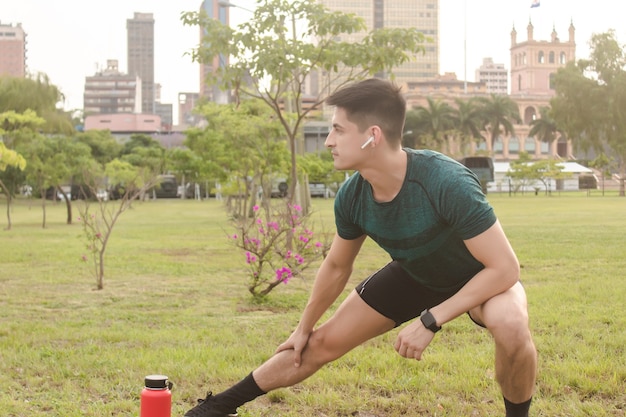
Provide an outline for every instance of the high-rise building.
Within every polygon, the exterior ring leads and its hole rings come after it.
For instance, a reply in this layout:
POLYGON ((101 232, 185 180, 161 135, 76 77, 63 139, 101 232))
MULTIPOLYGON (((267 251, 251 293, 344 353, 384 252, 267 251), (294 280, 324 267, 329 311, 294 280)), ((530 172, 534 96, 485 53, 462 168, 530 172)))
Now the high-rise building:
POLYGON ((85 78, 84 99, 84 111, 86 115, 91 114, 141 113, 141 99, 142 95, 141 80, 138 75, 130 75, 122 73, 118 70, 118 60, 108 60, 106 69, 99 71, 94 75, 85 78))
MULTIPOLYGON (((426 36, 432 39, 432 43, 425 43, 425 54, 418 54, 415 59, 394 68, 395 82, 401 85, 404 84, 410 87, 412 82, 418 82, 434 78, 439 74, 439 47, 440 43, 439 26, 439 0, 362 0, 358 1, 334 0, 318 0, 320 4, 333 11, 340 11, 346 13, 352 13, 364 19, 367 27, 367 31, 380 28, 417 28, 426 36)), ((363 38, 366 33, 362 32, 349 35, 342 35, 340 40, 357 42, 363 38)))
POLYGON ((0 23, 0 75, 7 75, 17 77, 25 77, 26 73, 26 40, 27 36, 20 23, 16 25, 0 23))
POLYGON ((154 49, 154 19, 152 13, 142 13, 134 12, 134 19, 127 19, 127 52, 128 74, 132 76, 140 76, 142 84, 142 101, 141 112, 153 114, 155 110, 155 104, 154 49))
POLYGON ((508 72, 503 63, 501 64, 494 63, 492 58, 483 58, 483 63, 475 72, 475 78, 477 82, 484 82, 486 85, 487 93, 506 95, 508 94, 508 72))
MULTIPOLYGON (((212 62, 200 64, 200 96, 211 101, 223 104, 229 102, 229 93, 220 89, 217 85, 211 86, 207 86, 207 76, 215 71, 220 67, 228 65, 228 56, 220 55, 213 58, 212 62)), ((229 7, 220 5, 218 0, 203 0, 200 10, 205 12, 209 18, 216 19, 225 25, 229 25, 229 7)), ((200 27, 200 44, 203 40, 204 32, 200 27)))

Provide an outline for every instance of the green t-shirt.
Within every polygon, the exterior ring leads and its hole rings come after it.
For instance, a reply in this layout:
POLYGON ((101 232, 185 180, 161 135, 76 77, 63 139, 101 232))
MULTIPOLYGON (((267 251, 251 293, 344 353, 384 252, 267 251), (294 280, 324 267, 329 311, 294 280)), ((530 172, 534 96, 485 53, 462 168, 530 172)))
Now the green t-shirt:
POLYGON ((407 171, 401 190, 392 201, 381 203, 374 200, 370 184, 357 172, 349 178, 339 191, 335 200, 335 220, 339 237, 352 240, 365 234, 371 238, 407 271, 415 280, 436 291, 453 291, 460 288, 485 267, 470 254, 463 241, 476 236, 485 231, 496 222, 496 217, 483 192, 476 176, 465 166, 442 154, 427 150, 413 150, 407 148, 407 171))

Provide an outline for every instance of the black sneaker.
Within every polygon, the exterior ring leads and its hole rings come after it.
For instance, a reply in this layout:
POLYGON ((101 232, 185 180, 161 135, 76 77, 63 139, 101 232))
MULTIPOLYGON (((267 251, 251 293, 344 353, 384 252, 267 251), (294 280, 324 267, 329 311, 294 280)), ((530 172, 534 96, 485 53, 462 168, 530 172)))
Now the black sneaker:
POLYGON ((212 396, 212 392, 209 392, 205 399, 198 399, 198 405, 197 405, 186 413, 185 412, 184 417, 237 417, 238 415, 236 411, 230 413, 221 411, 217 409, 214 397, 212 396))

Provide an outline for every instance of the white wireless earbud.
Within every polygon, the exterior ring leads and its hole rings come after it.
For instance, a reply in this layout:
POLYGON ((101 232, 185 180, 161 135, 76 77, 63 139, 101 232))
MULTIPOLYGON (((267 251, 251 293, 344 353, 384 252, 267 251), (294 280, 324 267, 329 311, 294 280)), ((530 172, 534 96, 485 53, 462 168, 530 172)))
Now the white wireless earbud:
POLYGON ((370 136, 365 143, 362 144, 361 149, 364 149, 374 141, 374 136, 370 136))

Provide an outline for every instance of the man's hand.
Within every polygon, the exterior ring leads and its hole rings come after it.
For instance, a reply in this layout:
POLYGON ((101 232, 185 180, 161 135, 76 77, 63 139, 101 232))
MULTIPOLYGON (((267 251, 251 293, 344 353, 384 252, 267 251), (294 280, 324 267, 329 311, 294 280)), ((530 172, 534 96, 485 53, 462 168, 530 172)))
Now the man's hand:
POLYGON ((419 318, 418 318, 399 332, 394 347, 397 352, 402 356, 406 358, 420 360, 424 351, 434 337, 434 333, 423 325, 419 318))
POLYGON ((277 348, 275 352, 276 353, 287 350, 294 350, 294 366, 299 367, 301 363, 302 359, 302 353, 306 346, 308 342, 310 336, 312 332, 304 332, 298 329, 296 329, 284 343, 280 344, 277 348))

